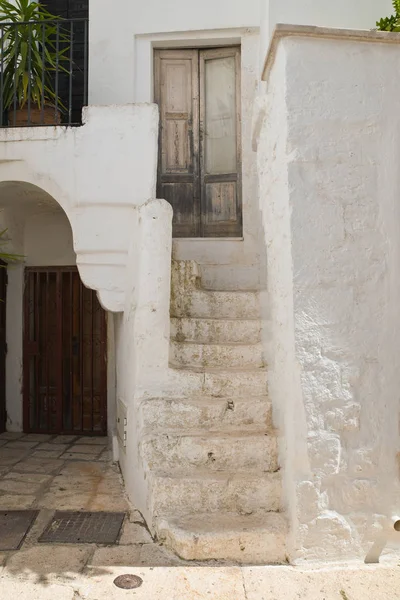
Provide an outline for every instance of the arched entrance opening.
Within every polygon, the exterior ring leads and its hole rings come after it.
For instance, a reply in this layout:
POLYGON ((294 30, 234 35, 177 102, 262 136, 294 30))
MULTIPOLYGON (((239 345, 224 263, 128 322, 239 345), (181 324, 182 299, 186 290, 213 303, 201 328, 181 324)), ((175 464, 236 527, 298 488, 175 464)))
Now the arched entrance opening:
POLYGON ((27 433, 94 435, 107 435, 107 318, 97 299, 96 292, 85 287, 80 278, 76 263, 71 226, 65 212, 52 196, 40 188, 28 183, 11 181, 0 183, 0 228, 6 231, 6 251, 20 255, 20 259, 7 265, 8 283, 4 308, 6 312, 6 332, 5 379, 3 404, 6 411, 6 428, 11 431, 23 431, 27 433))

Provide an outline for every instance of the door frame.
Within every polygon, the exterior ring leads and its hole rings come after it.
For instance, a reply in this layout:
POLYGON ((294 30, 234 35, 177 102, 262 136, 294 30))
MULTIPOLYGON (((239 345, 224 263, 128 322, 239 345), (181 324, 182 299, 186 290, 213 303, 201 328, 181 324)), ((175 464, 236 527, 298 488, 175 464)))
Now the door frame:
MULTIPOLYGON (((30 426, 30 420, 29 373, 29 358, 28 347, 32 344, 27 334, 27 325, 29 317, 29 312, 28 291, 26 286, 28 273, 57 273, 57 280, 64 273, 79 273, 77 266, 57 266, 41 267, 30 266, 24 268, 23 307, 23 349, 22 353, 23 373, 23 388, 22 392, 23 406, 23 431, 26 433, 47 433, 41 429, 30 426)), ((104 314, 103 336, 105 365, 102 371, 102 389, 104 392, 102 400, 102 409, 105 416, 104 425, 102 431, 76 431, 62 428, 63 380, 63 368, 62 327, 57 330, 58 379, 62 383, 57 390, 58 420, 57 432, 53 435, 76 435, 89 437, 92 436, 107 436, 108 430, 108 389, 107 382, 108 362, 107 358, 108 350, 107 327, 107 312, 101 307, 104 314)), ((62 321, 62 291, 58 280, 56 289, 57 315, 57 319, 62 321)), ((82 286, 86 287, 81 279, 80 280, 82 286)), ((39 342, 33 342, 34 346, 39 342)))

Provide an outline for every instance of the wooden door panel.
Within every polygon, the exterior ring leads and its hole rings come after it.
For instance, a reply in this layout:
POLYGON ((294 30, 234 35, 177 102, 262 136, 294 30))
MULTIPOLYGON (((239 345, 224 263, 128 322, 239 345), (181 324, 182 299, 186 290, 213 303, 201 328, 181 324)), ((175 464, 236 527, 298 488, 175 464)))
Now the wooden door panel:
POLYGON ((242 233, 241 163, 241 154, 240 47, 200 50, 200 167, 201 189, 201 229, 203 237, 240 237, 242 233))
POLYGON ((55 433, 107 434, 106 332, 106 315, 99 303, 95 292, 84 287, 76 268, 27 269, 25 289, 24 366, 24 431, 55 433))
POLYGON ((234 229, 238 220, 237 209, 237 184, 234 182, 226 182, 222 183, 207 183, 205 187, 206 203, 206 209, 204 219, 205 227, 209 230, 214 226, 218 227, 220 223, 225 224, 232 224, 234 229))
POLYGON ((193 194, 193 183, 178 183, 170 184, 166 183, 161 186, 161 197, 170 203, 174 209, 174 232, 180 231, 183 236, 185 232, 189 236, 197 230, 197 224, 194 213, 195 212, 187 210, 188 200, 193 194))
POLYGON ((198 52, 191 50, 162 50, 155 52, 155 99, 160 109, 159 157, 158 178, 158 196, 167 200, 172 206, 174 211, 173 224, 173 237, 192 237, 200 234, 200 201, 199 178, 199 95, 198 72, 198 52))

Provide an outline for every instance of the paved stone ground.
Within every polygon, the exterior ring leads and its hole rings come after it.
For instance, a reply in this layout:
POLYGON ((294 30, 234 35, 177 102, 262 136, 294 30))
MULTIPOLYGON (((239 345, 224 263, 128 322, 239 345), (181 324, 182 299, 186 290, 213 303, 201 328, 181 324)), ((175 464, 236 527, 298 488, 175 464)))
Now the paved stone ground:
MULTIPOLYGON (((89 438, 74 436, 54 436, 48 435, 4 433, 0 435, 0 510, 14 509, 36 509, 41 512, 19 551, 0 553, 0 572, 2 578, 12 575, 26 580, 48 584, 54 581, 67 581, 74 578, 90 567, 124 565, 150 566, 184 564, 160 545, 154 542, 140 513, 131 506, 125 496, 122 478, 118 466, 112 463, 107 438, 89 438), (45 544, 37 542, 56 510, 72 510, 126 512, 127 514, 118 545, 110 546, 98 546, 94 544, 45 544)), ((0 599, 6 598, 0 593, 0 599)))
POLYGON ((67 436, 42 436, 5 433, 0 436, 0 510, 34 508, 40 510, 39 516, 19 551, 0 554, 0 600, 122 600, 128 598, 140 600, 400 600, 400 555, 390 555, 383 565, 356 565, 320 569, 284 567, 244 567, 185 563, 153 541, 139 512, 129 505, 124 494, 122 479, 118 467, 112 463, 105 438, 82 438, 67 436), (128 515, 118 546, 38 544, 38 539, 56 510, 85 510, 126 511, 128 515), (113 581, 119 574, 134 573, 144 580, 139 590, 125 591, 114 586, 113 581))

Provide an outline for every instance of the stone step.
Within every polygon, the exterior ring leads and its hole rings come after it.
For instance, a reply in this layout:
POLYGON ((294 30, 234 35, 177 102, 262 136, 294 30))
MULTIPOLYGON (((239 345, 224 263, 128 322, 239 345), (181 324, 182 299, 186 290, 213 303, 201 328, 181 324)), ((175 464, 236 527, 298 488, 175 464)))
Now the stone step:
POLYGON ((259 265, 246 265, 206 264, 199 264, 198 266, 201 282, 202 289, 219 290, 256 290, 260 288, 260 269, 259 265))
POLYGON ((230 369, 217 369, 169 368, 167 380, 161 383, 154 381, 154 391, 149 383, 147 390, 147 397, 155 396, 172 397, 179 395, 185 397, 201 396, 216 397, 236 397, 263 396, 267 394, 267 373, 263 370, 244 369, 238 368, 230 369))
POLYGON ((165 429, 176 429, 180 431, 201 428, 208 431, 215 429, 235 428, 241 430, 258 427, 268 429, 272 429, 272 407, 266 395, 262 397, 252 397, 240 398, 232 397, 223 399, 210 397, 165 399, 156 398, 143 401, 140 406, 140 423, 142 427, 155 431, 165 429))
POLYGON ((166 473, 160 472, 150 473, 150 483, 153 514, 157 516, 170 512, 172 506, 175 514, 183 515, 196 512, 210 513, 221 512, 234 512, 240 514, 249 514, 260 510, 271 511, 278 511, 281 507, 281 482, 279 473, 261 473, 211 472, 206 470, 197 469, 186 472, 178 471, 166 473))
POLYGON ((171 342, 170 347, 170 363, 177 368, 182 367, 202 367, 206 368, 209 366, 214 368, 221 367, 242 367, 263 368, 265 365, 262 357, 263 351, 261 344, 203 344, 187 342, 171 342))
POLYGON ((287 524, 282 514, 271 512, 252 515, 222 514, 199 514, 182 517, 169 517, 162 519, 155 525, 159 539, 164 541, 166 545, 182 558, 188 560, 225 560, 234 561, 244 564, 282 564, 287 562, 286 551, 286 542, 287 524))
POLYGON ((213 291, 198 289, 193 289, 183 301, 181 297, 178 302, 171 302, 171 317, 178 317, 209 318, 218 319, 260 319, 259 293, 252 291, 213 291))
POLYGON ((176 469, 205 468, 211 471, 235 470, 273 472, 278 469, 277 441, 275 436, 258 431, 250 432, 209 433, 205 431, 177 433, 175 430, 168 433, 149 433, 143 435, 140 449, 141 457, 148 465, 150 469, 176 469))
POLYGON ((216 319, 194 318, 171 318, 171 339, 180 342, 193 342, 202 344, 213 343, 218 343, 222 344, 231 343, 238 343, 249 344, 261 342, 261 323, 259 320, 243 319, 216 319))

